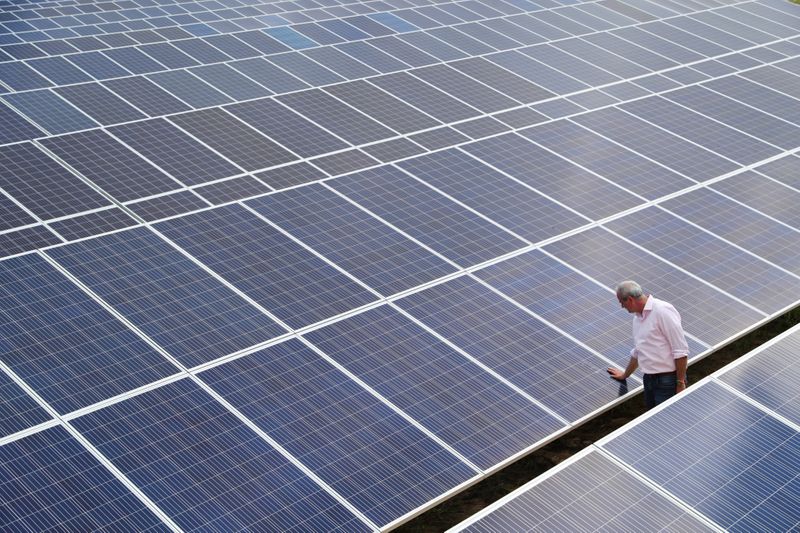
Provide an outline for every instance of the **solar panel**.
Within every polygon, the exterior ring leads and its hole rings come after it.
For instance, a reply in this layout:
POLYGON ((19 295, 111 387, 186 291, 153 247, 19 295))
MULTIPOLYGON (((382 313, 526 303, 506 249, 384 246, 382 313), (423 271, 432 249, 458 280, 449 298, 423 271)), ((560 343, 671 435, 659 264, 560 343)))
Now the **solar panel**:
POLYGON ((258 528, 273 530, 301 529, 340 531, 365 531, 369 530, 352 513, 249 427, 190 379, 184 379, 75 419, 73 423, 78 430, 183 529, 217 528, 227 530, 258 528))
POLYGON ((119 201, 124 202, 174 190, 180 187, 179 183, 101 130, 92 130, 43 140, 41 144, 84 176, 119 201))
POLYGON ((449 259, 463 266, 471 266, 502 254, 511 252, 524 246, 522 241, 403 173, 397 168, 383 167, 377 170, 372 170, 346 176, 332 182, 332 187, 368 209, 382 219, 404 231, 449 259))
POLYGON ((472 478, 476 472, 418 428, 410 423, 377 397, 359 386, 351 379, 298 340, 291 340, 202 373, 201 378, 296 456, 302 458, 314 471, 378 525, 387 524, 442 493, 472 478))
POLYGON ((1 486, 3 493, 9 495, 4 501, 3 528, 40 530, 49 528, 96 529, 115 527, 144 531, 168 531, 165 525, 94 457, 86 448, 62 427, 53 427, 20 440, 3 445, 0 449, 0 470, 3 474, 1 486))
POLYGON ((544 195, 582 214, 584 218, 597 220, 634 206, 642 201, 611 183, 535 145, 517 134, 511 133, 467 145, 463 148, 472 155, 525 184, 544 195))
POLYGON ((368 285, 384 295, 390 295, 401 292, 454 272, 455 268, 418 244, 398 233, 322 185, 313 185, 249 201, 247 205, 315 249, 368 285))
POLYGON ((0 147, 0 167, 3 171, 0 186, 11 196, 42 219, 54 218, 109 205, 110 202, 73 174, 31 143, 23 143, 0 147))
POLYGON ((306 334, 306 338, 383 396, 413 417, 482 470, 489 469, 502 460, 523 450, 564 426, 562 422, 422 328, 389 306, 382 306, 306 334), (476 416, 463 416, 469 412, 476 416), (369 332, 381 332, 376 336, 369 332))
POLYGON ((2 284, 3 338, 2 361, 60 413, 67 413, 174 374, 178 369, 37 254, 29 254, 0 262, 2 284))
MULTIPOLYGON (((56 491, 52 480, 14 486, 26 519, 10 528, 108 529, 100 515, 145 530, 149 512, 157 525, 190 529, 390 529, 637 391, 637 376, 621 386, 603 374, 608 364, 626 364, 630 324, 612 301, 614 283, 633 276, 682 312, 694 359, 798 303, 797 131, 800 121, 800 14, 782 0, 725 4, 712 0, 647 2, 578 0, 293 2, 104 2, 0 0, 0 253, 1 327, 20 329, 15 356, 0 355, 1 449, 58 427, 88 453, 132 501, 104 514, 108 495, 90 496, 97 506, 81 513, 71 506, 36 523, 35 490, 56 491), (190 429, 198 419, 230 420, 244 449, 211 425, 190 429), (242 380, 267 381, 282 366, 291 378, 244 395, 242 380), (297 481, 298 491, 254 474, 253 464, 297 481)), ((661 512, 675 509, 646 483, 639 493, 661 512)), ((664 527, 698 527, 690 511, 664 527)), ((41 446, 59 450, 61 437, 41 446)))
POLYGON ((158 223, 155 227, 235 286, 274 313, 280 319, 294 328, 299 328, 359 307, 376 300, 372 294, 245 208, 232 205, 158 223))
POLYGON ((537 242, 569 231, 585 224, 585 219, 528 188, 524 184, 510 180, 499 172, 464 153, 455 149, 450 149, 399 163, 400 167, 446 194, 451 196, 530 241, 537 242))
POLYGON ((595 529, 649 529, 660 526, 671 530, 714 530, 739 531, 792 529, 800 518, 795 502, 799 469, 796 460, 800 439, 797 427, 797 366, 794 355, 800 343, 800 330, 797 326, 713 374, 648 414, 637 419, 450 530, 455 531, 484 531, 515 530, 521 527, 539 529, 595 529))
POLYGON ((600 358, 580 345, 558 337, 551 328, 493 292, 477 280, 467 277, 460 277, 448 282, 401 299, 396 304, 532 397, 538 400, 554 414, 572 422, 586 415, 620 395, 619 385, 608 380, 600 358))

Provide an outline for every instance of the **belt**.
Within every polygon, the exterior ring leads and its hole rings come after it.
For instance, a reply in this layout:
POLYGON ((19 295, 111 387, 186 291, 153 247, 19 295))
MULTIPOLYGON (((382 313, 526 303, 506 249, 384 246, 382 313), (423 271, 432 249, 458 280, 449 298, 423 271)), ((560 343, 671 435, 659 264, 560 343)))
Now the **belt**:
POLYGON ((660 376, 675 375, 677 371, 669 371, 671 372, 666 372, 650 374, 644 374, 644 375, 656 377, 660 376))

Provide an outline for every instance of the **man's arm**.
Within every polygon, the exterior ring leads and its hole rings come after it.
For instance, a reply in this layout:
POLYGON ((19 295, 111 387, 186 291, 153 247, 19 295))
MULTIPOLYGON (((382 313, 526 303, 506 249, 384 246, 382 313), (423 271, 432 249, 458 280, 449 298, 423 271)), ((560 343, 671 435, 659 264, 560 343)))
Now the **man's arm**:
POLYGON ((676 359, 675 360, 677 379, 676 392, 681 392, 686 389, 687 384, 686 381, 686 374, 688 357, 684 356, 676 359))
POLYGON ((627 366, 625 370, 622 371, 616 368, 612 367, 607 368, 607 372, 611 375, 611 377, 617 380, 622 381, 626 379, 637 369, 638 365, 638 359, 634 357, 631 357, 627 366))

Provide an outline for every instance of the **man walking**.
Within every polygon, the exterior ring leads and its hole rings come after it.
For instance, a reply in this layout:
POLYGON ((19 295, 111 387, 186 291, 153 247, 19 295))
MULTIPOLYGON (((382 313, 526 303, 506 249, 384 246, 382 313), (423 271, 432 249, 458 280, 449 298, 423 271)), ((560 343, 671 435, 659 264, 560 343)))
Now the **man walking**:
POLYGON ((634 315, 633 320, 633 334, 634 346, 629 363, 624 371, 614 368, 607 369, 612 378, 619 380, 625 380, 640 366, 643 373, 645 407, 649 409, 663 402, 686 388, 686 374, 688 354, 688 345, 682 328, 680 315, 671 304, 644 293, 639 284, 634 281, 623 281, 617 286, 616 295, 621 306, 634 315))

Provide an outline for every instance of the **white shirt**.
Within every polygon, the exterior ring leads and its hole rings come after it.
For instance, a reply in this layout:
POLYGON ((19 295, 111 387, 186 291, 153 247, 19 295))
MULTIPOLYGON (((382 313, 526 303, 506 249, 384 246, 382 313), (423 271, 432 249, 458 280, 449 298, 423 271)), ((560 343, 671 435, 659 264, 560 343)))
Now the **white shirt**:
POLYGON ((669 372, 676 370, 675 360, 688 355, 688 345, 682 328, 680 315, 671 304, 650 295, 641 314, 635 313, 633 319, 633 334, 634 346, 630 356, 636 358, 643 373, 650 374, 669 372))

